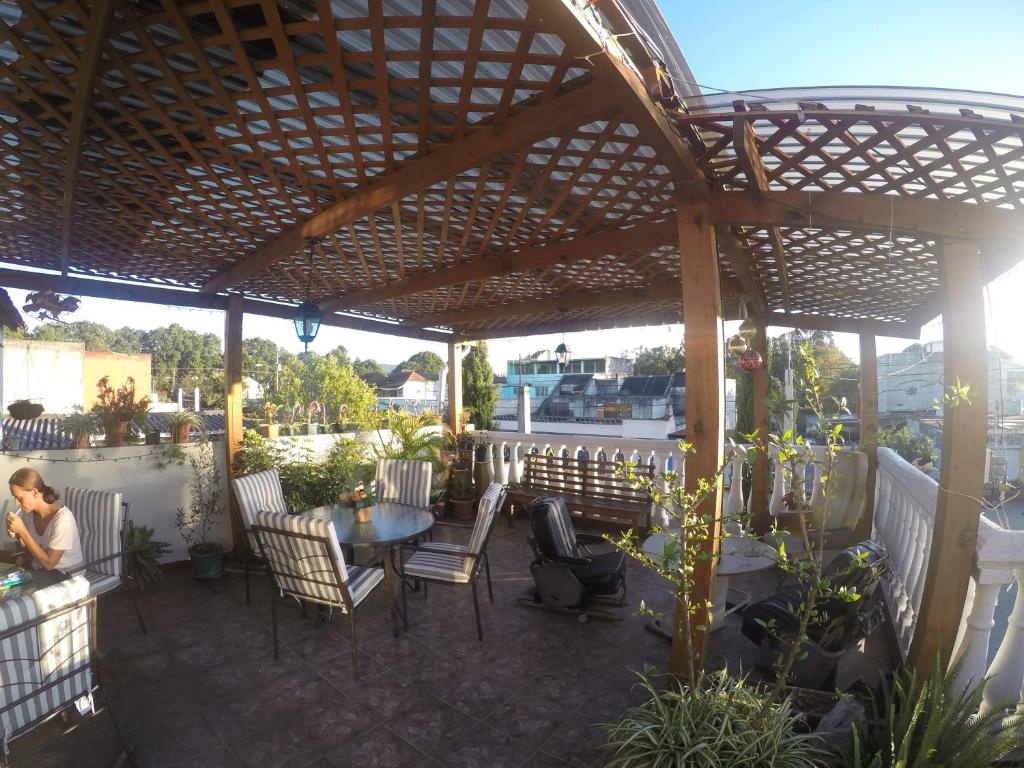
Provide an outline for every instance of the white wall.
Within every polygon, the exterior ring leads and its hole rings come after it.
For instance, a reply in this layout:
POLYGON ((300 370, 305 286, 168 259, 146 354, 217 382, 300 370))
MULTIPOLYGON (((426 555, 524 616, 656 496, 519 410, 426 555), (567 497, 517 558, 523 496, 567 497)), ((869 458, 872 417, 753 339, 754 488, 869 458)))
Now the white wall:
POLYGON ((70 413, 77 406, 81 408, 84 388, 84 344, 71 342, 40 342, 5 338, 3 348, 3 371, 2 408, 6 418, 6 407, 15 400, 26 399, 43 405, 46 413, 70 413))
MULTIPOLYGON (((154 529, 154 539, 170 543, 173 549, 163 562, 172 562, 187 559, 186 548, 174 525, 177 508, 189 504, 191 499, 189 488, 191 473, 189 465, 171 465, 163 470, 158 469, 150 452, 169 446, 134 446, 85 450, 54 450, 27 452, 22 458, 0 453, 0 477, 7 479, 17 469, 27 466, 35 467, 47 482, 63 496, 67 485, 93 489, 121 491, 130 506, 130 518, 138 525, 148 525, 154 529), (54 461, 32 461, 34 456, 43 456, 54 461), (105 461, 83 461, 99 457, 105 461)), ((210 539, 231 549, 232 543, 228 514, 225 507, 225 512, 211 532, 210 539)), ((222 481, 226 483, 224 445, 218 442, 213 447, 222 481)), ((184 445, 185 451, 198 450, 197 446, 184 445)))
MULTIPOLYGON (((533 421, 531 432, 535 434, 556 434, 585 435, 639 439, 665 439, 674 428, 672 420, 636 420, 624 419, 621 424, 609 423, 611 424, 579 422, 551 422, 533 421)), ((501 432, 518 432, 519 422, 503 420, 498 422, 501 427, 501 432)))

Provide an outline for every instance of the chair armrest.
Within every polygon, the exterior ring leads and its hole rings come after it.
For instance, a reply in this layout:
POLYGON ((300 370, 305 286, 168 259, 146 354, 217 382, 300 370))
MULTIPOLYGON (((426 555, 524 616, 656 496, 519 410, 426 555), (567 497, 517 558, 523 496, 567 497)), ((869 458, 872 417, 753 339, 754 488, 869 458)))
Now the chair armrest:
POLYGON ((458 523, 446 521, 441 521, 439 520, 434 522, 434 526, 442 526, 472 530, 474 527, 474 525, 463 523, 458 523))
POLYGON ((409 544, 400 545, 402 549, 409 551, 417 552, 421 551, 439 554, 457 554, 461 556, 472 556, 472 553, 468 552, 463 553, 461 552, 456 553, 450 550, 432 547, 430 541, 419 545, 409 544))
POLYGON ((585 533, 576 533, 576 540, 578 544, 599 544, 610 543, 601 535, 585 533))
POLYGON ((123 551, 112 554, 108 556, 84 563, 70 570, 63 572, 69 575, 72 575, 81 571, 87 570, 97 565, 123 557, 123 551))

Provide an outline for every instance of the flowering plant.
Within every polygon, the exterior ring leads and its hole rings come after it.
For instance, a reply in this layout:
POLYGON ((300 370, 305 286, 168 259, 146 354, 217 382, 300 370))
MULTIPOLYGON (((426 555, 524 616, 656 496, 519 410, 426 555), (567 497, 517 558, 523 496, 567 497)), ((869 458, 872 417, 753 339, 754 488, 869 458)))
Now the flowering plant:
POLYGON ((359 508, 370 507, 375 504, 375 481, 370 481, 365 484, 361 484, 351 491, 339 494, 339 500, 343 503, 359 508))
POLYGON ((136 421, 145 417, 150 407, 150 401, 148 397, 144 396, 136 400, 136 391, 135 382, 132 377, 127 377, 125 384, 116 389, 109 385, 109 376, 105 376, 97 382, 97 402, 93 405, 92 410, 104 425, 136 421))

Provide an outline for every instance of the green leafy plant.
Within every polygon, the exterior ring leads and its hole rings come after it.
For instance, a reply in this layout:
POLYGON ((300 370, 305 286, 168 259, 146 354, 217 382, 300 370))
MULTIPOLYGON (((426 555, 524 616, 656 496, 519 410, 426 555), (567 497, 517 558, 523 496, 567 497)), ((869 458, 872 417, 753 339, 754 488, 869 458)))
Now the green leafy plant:
POLYGON ((429 461, 435 474, 441 474, 445 468, 441 456, 451 445, 450 434, 445 430, 439 431, 426 429, 433 424, 432 418, 414 414, 409 411, 388 409, 382 413, 379 431, 386 430, 391 431, 391 441, 387 440, 381 435, 380 446, 377 450, 378 457, 410 460, 429 461))
POLYGON ((878 445, 892 449, 906 461, 912 463, 926 464, 934 460, 935 447, 931 439, 926 435, 913 432, 907 426, 881 429, 878 434, 878 445))
POLYGON ((76 442, 88 437, 96 430, 97 424, 95 416, 91 413, 84 413, 80 407, 76 406, 75 412, 62 418, 58 424, 58 430, 62 433, 69 435, 76 442))
POLYGON ((168 414, 166 418, 167 425, 172 428, 183 426, 187 426, 191 428, 200 429, 204 427, 204 422, 201 416, 194 411, 186 410, 173 412, 168 414))
POLYGON ((153 540, 153 529, 148 526, 136 526, 133 521, 129 521, 126 529, 124 553, 127 576, 136 583, 140 591, 147 591, 158 583, 163 580, 163 573, 159 565, 160 557, 169 553, 171 549, 169 543, 153 540))
POLYGON ((667 691, 657 688, 648 669, 640 675, 640 686, 649 694, 646 702, 628 710, 617 722, 600 726, 606 734, 606 768, 673 768, 685 766, 699 768, 813 768, 827 763, 829 756, 815 735, 800 732, 801 716, 793 711, 789 700, 773 701, 767 693, 721 671, 710 674, 698 673, 692 685, 681 685, 669 678, 667 691))
POLYGON ((984 683, 960 693, 954 691, 953 682, 961 668, 957 663, 943 676, 938 657, 931 678, 922 683, 917 680, 913 671, 906 668, 881 684, 880 694, 873 703, 873 717, 863 735, 854 726, 854 755, 845 763, 856 768, 986 768, 1014 749, 1022 746, 1019 717, 1013 716, 1004 719, 1005 712, 998 707, 983 715, 976 714, 982 702, 984 683))
POLYGON ((143 419, 150 410, 150 400, 146 396, 136 399, 136 390, 134 377, 127 377, 125 384, 116 389, 109 385, 109 376, 105 376, 97 382, 97 401, 91 410, 104 426, 111 424, 115 425, 125 422, 130 422, 143 419))

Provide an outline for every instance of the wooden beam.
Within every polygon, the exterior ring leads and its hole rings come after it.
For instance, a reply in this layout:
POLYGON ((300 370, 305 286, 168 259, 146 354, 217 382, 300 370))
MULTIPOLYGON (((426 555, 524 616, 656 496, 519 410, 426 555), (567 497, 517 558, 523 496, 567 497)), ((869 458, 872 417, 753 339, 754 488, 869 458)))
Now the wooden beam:
POLYGON ((668 221, 630 229, 614 230, 583 238, 542 245, 495 257, 476 259, 446 269, 421 272, 379 287, 355 292, 323 302, 321 306, 326 311, 350 309, 454 285, 485 280, 492 277, 544 269, 557 264, 569 264, 585 259, 592 259, 614 254, 623 254, 636 250, 649 250, 676 242, 675 224, 668 221))
POLYGON ((454 341, 449 341, 448 346, 448 365, 447 378, 448 400, 448 424, 453 433, 458 434, 461 428, 461 416, 463 409, 462 378, 462 358, 460 346, 454 341))
MULTIPOLYGON (((29 271, 0 268, 0 285, 5 287, 32 290, 50 289, 60 293, 142 303, 226 311, 229 297, 221 295, 209 295, 187 290, 55 275, 29 271)), ((450 334, 376 320, 328 313, 324 315, 322 325, 443 343, 451 339, 450 334)), ((244 309, 245 313, 278 318, 290 321, 295 312, 295 306, 245 298, 244 309)))
POLYGON ((331 234, 392 203, 503 155, 520 150, 548 137, 558 135, 584 124, 615 114, 619 109, 607 89, 596 83, 588 83, 535 106, 525 108, 507 120, 500 132, 492 127, 479 127, 463 139, 445 145, 426 155, 410 161, 393 173, 376 180, 368 187, 328 207, 296 227, 264 243, 226 271, 205 283, 201 290, 209 294, 221 291, 265 270, 282 259, 302 249, 306 239, 331 234))
MULTIPOLYGON (((235 475, 233 468, 234 458, 241 445, 243 430, 243 418, 242 413, 244 392, 242 384, 243 298, 239 293, 229 297, 225 319, 224 345, 225 429, 226 472, 229 488, 235 475)), ((238 503, 233 494, 229 494, 232 538, 235 552, 246 554, 247 543, 241 534, 242 520, 238 503)))
POLYGON ((70 259, 71 233, 77 177, 85 131, 85 125, 97 73, 114 8, 115 0, 94 0, 92 11, 85 26, 86 37, 82 55, 78 62, 78 70, 72 96, 65 176, 61 226, 62 230, 62 244, 60 256, 60 267, 62 274, 67 275, 70 259))
MULTIPOLYGON (((1018 244, 1024 242, 1024 214, 1015 211, 943 200, 836 192, 769 191, 761 194, 759 198, 746 191, 718 191, 710 193, 709 204, 717 225, 749 225, 864 230, 890 232, 890 224, 896 233, 987 241, 1007 241, 1018 244)), ((998 276, 987 271, 990 279, 998 276)), ((1009 261, 1010 256, 1004 256, 1003 261, 1009 261)))
MULTIPOLYGON (((753 423, 759 439, 767 443, 770 430, 770 423, 768 405, 769 380, 768 361, 768 342, 767 329, 763 322, 755 317, 753 321, 757 330, 756 335, 751 342, 751 347, 761 355, 762 365, 751 374, 753 423)), ((773 520, 769 510, 769 467, 768 456, 764 450, 757 454, 751 468, 750 507, 753 528, 760 534, 769 533, 773 520)))
MULTIPOLYGON (((693 447, 693 453, 687 456, 684 481, 687 492, 697 491, 699 479, 714 480, 713 491, 699 510, 700 515, 710 521, 709 534, 702 546, 706 554, 718 551, 723 496, 721 475, 717 473, 724 460, 725 427, 723 314, 714 223, 706 203, 688 203, 680 199, 677 203, 684 324, 684 344, 687 355, 685 438, 693 447)), ((689 606, 677 601, 670 671, 677 675, 688 675, 685 640, 681 635, 682 621, 687 611, 691 611, 693 649, 696 657, 695 670, 702 668, 711 628, 711 617, 706 607, 711 597, 716 561, 711 558, 695 564, 689 606)))
POLYGON ((976 244, 961 240, 944 243, 942 260, 945 304, 943 315, 943 357, 945 386, 951 386, 958 380, 971 388, 970 402, 944 406, 943 445, 937 506, 922 598, 908 660, 922 680, 932 674, 938 653, 942 670, 946 668, 958 631, 973 568, 981 513, 986 452, 988 383, 984 299, 984 278, 980 253, 976 244))
MULTIPOLYGON (((439 314, 418 319, 418 324, 425 326, 457 326, 487 320, 546 314, 572 310, 621 306, 632 307, 650 303, 672 300, 678 303, 680 299, 678 287, 670 282, 641 287, 612 291, 567 292, 551 298, 540 298, 478 308, 473 308, 460 312, 439 314)), ((726 277, 723 281, 722 292, 731 295, 741 292, 741 288, 735 280, 726 277)))
POLYGON ((774 326, 851 333, 870 333, 874 335, 918 340, 920 335, 920 326, 913 323, 894 321, 890 322, 865 319, 841 318, 827 316, 796 313, 770 312, 766 318, 767 325, 774 326))
POLYGON ((869 538, 872 532, 877 471, 877 447, 879 423, 878 410, 877 352, 875 336, 866 332, 859 335, 860 347, 860 401, 859 408, 860 430, 860 450, 867 454, 868 462, 865 495, 866 500, 864 513, 856 528, 856 536, 858 540, 869 538))
POLYGON ((571 0, 527 0, 529 6, 540 13, 546 30, 559 36, 574 55, 587 61, 595 72, 595 80, 612 95, 630 121, 636 126, 645 142, 655 150, 659 159, 671 172, 678 194, 699 199, 707 194, 708 185, 688 146, 666 114, 651 98, 641 76, 624 60, 626 55, 611 31, 597 23, 592 9, 581 9, 571 0))
POLYGON ((763 318, 768 311, 767 302, 763 292, 757 280, 748 252, 743 248, 734 232, 729 228, 722 227, 717 229, 717 238, 721 253, 737 277, 747 301, 749 312, 756 318, 763 318))

